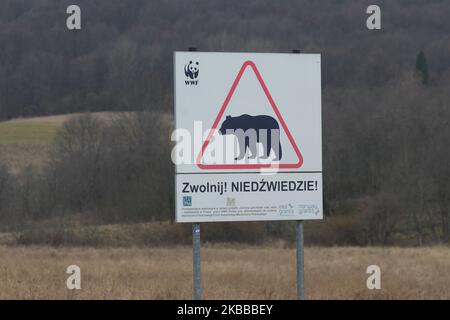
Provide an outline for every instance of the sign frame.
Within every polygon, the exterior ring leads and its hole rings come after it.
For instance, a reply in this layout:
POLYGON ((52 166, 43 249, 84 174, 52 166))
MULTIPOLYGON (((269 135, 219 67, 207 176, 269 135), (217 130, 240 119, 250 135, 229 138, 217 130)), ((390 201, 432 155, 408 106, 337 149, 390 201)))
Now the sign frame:
MULTIPOLYGON (((248 56, 248 59, 244 59, 241 67, 231 86, 231 88, 225 96, 225 100, 217 105, 219 112, 212 125, 207 138, 201 145, 201 151, 197 154, 194 149, 195 164, 201 169, 205 169, 204 175, 200 172, 179 172, 179 167, 175 164, 175 221, 181 223, 212 222, 253 221, 322 220, 323 218, 322 161, 321 120, 321 82, 319 86, 318 108, 320 132, 320 157, 319 170, 300 170, 303 163, 303 156, 283 119, 283 116, 269 90, 257 66, 252 59, 252 55, 291 55, 293 54, 279 53, 272 54, 266 53, 232 53, 228 52, 218 53, 184 51, 174 52, 174 88, 175 92, 174 107, 174 116, 175 128, 178 128, 178 119, 181 115, 177 113, 177 106, 180 102, 177 93, 177 88, 182 82, 178 81, 181 74, 179 69, 180 65, 177 65, 177 55, 179 59, 184 54, 197 55, 212 54, 217 56, 218 54, 229 55, 242 54, 248 56), (296 154, 300 156, 298 164, 279 164, 275 166, 278 171, 274 176, 281 176, 280 174, 294 173, 302 180, 309 181, 307 176, 321 176, 316 180, 320 185, 317 189, 309 192, 314 192, 319 195, 319 199, 307 201, 320 203, 317 207, 305 208, 298 203, 295 209, 299 211, 299 215, 288 216, 268 217, 264 215, 245 219, 240 218, 234 219, 232 214, 226 215, 219 217, 208 214, 205 219, 199 214, 194 218, 181 217, 180 211, 184 206, 193 202, 191 195, 191 199, 186 198, 186 202, 181 202, 183 198, 182 193, 179 189, 180 183, 186 183, 187 177, 191 175, 192 179, 198 180, 198 177, 203 176, 207 179, 219 174, 225 177, 233 174, 237 175, 242 173, 233 171, 228 174, 219 169, 232 169, 249 171, 244 173, 251 175, 262 172, 253 169, 263 169, 266 167, 271 168, 271 165, 234 164, 216 165, 202 164, 199 160, 207 147, 211 137, 226 109, 244 72, 247 69, 251 69, 255 74, 273 110, 280 122, 296 154), (300 216, 301 212, 307 212, 306 215, 300 216), (312 216, 309 212, 315 212, 316 216, 312 216)), ((317 55, 319 64, 319 74, 320 72, 320 55, 317 55)), ((295 194, 291 194, 289 198, 296 198, 295 194)), ((279 209, 280 216, 282 211, 288 211, 283 209, 279 209)), ((286 201, 286 205, 291 205, 290 201, 286 201)), ((269 180, 272 175, 267 175, 269 180)), ((305 54, 310 57, 313 54, 305 54)), ((295 53, 295 56, 302 56, 295 53)), ((293 181, 285 181, 289 183, 293 181)))

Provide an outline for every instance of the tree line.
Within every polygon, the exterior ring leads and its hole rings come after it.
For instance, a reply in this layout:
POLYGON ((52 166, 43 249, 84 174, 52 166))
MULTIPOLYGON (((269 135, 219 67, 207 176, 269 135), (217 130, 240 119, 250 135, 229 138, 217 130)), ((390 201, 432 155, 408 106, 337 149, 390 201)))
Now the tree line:
POLYGON ((448 35, 450 8, 445 0, 423 1, 387 1, 382 3, 382 30, 376 31, 366 29, 366 9, 371 1, 327 1, 287 0, 282 3, 260 0, 240 1, 236 0, 218 1, 146 0, 94 2, 87 0, 76 1, 82 12, 82 30, 68 30, 65 23, 67 17, 66 7, 73 2, 50 0, 35 1, 19 0, 3 0, 0 18, 0 119, 82 111, 120 110, 141 110, 147 108, 157 111, 170 111, 173 93, 172 78, 172 52, 194 46, 200 50, 221 51, 291 52, 293 48, 305 52, 321 52, 323 65, 324 88, 375 87, 394 81, 414 64, 418 52, 423 49, 428 57, 429 84, 448 83, 450 78, 449 46, 448 35))

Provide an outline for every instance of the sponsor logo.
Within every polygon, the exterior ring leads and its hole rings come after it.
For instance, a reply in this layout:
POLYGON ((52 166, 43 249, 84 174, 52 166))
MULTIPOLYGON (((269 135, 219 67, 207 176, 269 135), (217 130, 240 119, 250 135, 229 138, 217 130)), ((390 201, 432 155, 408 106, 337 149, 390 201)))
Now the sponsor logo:
POLYGON ((183 206, 192 206, 192 196, 183 196, 183 206))
POLYGON ((184 71, 186 78, 184 83, 188 86, 194 86, 198 85, 199 81, 198 79, 199 73, 199 62, 189 61, 189 62, 185 64, 184 71))
POLYGON ((306 214, 311 215, 318 215, 320 211, 317 205, 299 205, 298 208, 299 211, 298 211, 300 215, 306 214))
POLYGON ((281 205, 279 205, 279 211, 280 215, 287 216, 294 215, 295 212, 294 207, 290 202, 289 204, 281 205))

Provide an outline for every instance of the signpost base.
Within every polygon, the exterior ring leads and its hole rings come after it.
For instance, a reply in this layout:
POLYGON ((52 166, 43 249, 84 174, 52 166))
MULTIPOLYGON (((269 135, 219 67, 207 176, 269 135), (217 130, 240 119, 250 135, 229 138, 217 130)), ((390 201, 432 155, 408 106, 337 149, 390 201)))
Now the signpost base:
POLYGON ((296 243, 297 265, 297 300, 305 300, 304 291, 304 248, 303 225, 303 221, 297 221, 296 230, 296 243))
MULTIPOLYGON (((297 300, 305 300, 304 291, 304 248, 303 225, 303 221, 297 221, 296 230, 296 243, 297 265, 297 300)), ((298 49, 292 49, 292 53, 296 54, 300 54, 301 51, 298 49)))
MULTIPOLYGON (((201 246, 200 239, 200 224, 195 222, 192 226, 193 251, 193 292, 194 300, 201 300, 201 259, 200 250, 201 246)), ((189 47, 188 51, 194 52, 198 50, 194 47, 189 47)))
POLYGON ((194 300, 201 300, 201 262, 200 247, 201 249, 200 242, 200 224, 195 222, 192 226, 193 250, 193 290, 194 300))

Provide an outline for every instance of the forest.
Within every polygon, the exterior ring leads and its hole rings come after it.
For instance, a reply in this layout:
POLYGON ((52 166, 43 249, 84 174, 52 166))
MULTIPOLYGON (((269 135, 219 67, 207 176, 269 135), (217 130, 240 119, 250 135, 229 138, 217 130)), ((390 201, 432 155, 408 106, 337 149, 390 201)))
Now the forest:
MULTIPOLYGON (((29 228, 36 223, 56 217, 78 216, 85 224, 173 221, 173 168, 170 160, 173 100, 173 52, 195 47, 200 51, 290 52, 294 49, 322 55, 324 192, 325 220, 321 226, 310 226, 315 232, 306 241, 313 244, 396 245, 414 245, 450 243, 450 3, 446 0, 414 0, 378 1, 382 14, 382 30, 367 30, 366 25, 368 1, 245 0, 191 0, 76 1, 82 12, 82 30, 67 30, 66 25, 66 9, 73 1, 39 0, 2 0, 0 15, 0 122, 17 118, 79 113, 87 113, 65 123, 57 133, 43 165, 23 167, 18 173, 0 161, 0 230, 17 230, 29 228), (118 113, 112 121, 102 122, 88 113, 106 111, 118 113)), ((256 233, 263 224, 264 236, 282 239, 293 226, 281 223, 251 224, 256 233)), ((235 240, 245 236, 227 225, 221 240, 235 240)))

